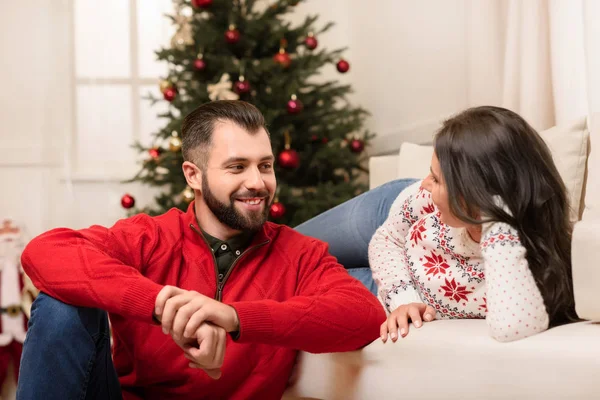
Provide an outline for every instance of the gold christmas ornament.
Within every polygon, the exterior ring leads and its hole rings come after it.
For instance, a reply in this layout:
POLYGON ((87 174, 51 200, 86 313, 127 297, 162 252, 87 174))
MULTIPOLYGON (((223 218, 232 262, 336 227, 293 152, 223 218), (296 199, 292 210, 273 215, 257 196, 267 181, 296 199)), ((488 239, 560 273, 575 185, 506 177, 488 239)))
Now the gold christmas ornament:
POLYGON ((160 90, 164 95, 165 90, 172 87, 171 83, 167 80, 160 80, 159 85, 160 90))
POLYGON ((184 50, 186 46, 190 46, 194 44, 192 27, 190 23, 191 21, 191 16, 187 16, 185 11, 180 7, 176 11, 176 15, 174 16, 175 24, 178 27, 176 32, 173 36, 171 40, 171 45, 175 48, 180 50, 184 50))
POLYGON ((188 203, 192 202, 194 200, 195 196, 194 191, 188 186, 182 193, 182 197, 185 202, 188 203))
POLYGON ((177 152, 181 150, 182 143, 177 131, 173 131, 171 135, 171 137, 169 141, 169 147, 170 151, 175 152, 177 152))

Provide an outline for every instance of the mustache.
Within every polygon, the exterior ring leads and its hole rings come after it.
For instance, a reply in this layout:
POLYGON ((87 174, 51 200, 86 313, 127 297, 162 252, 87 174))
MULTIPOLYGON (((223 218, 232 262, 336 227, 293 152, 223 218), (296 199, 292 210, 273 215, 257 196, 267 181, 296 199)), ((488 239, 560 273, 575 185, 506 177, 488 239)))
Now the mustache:
POLYGON ((234 193, 231 197, 235 199, 244 198, 265 198, 269 197, 270 193, 266 190, 264 190, 258 191, 253 190, 242 193, 234 193))

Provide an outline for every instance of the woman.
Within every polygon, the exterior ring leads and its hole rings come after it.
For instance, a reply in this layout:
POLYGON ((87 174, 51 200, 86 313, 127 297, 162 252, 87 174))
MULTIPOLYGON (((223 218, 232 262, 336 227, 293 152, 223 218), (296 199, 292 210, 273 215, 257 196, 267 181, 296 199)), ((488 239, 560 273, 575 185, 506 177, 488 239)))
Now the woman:
POLYGON ((446 121, 435 137, 430 175, 423 180, 403 189, 394 201, 387 219, 375 232, 368 248, 368 262, 378 287, 378 295, 391 314, 381 328, 381 339, 386 341, 389 335, 393 341, 408 334, 410 321, 417 327, 436 318, 486 318, 493 337, 503 342, 526 337, 556 325, 577 320, 574 305, 571 274, 571 227, 566 190, 553 162, 549 149, 537 133, 520 116, 506 109, 485 106, 469 109, 446 121))

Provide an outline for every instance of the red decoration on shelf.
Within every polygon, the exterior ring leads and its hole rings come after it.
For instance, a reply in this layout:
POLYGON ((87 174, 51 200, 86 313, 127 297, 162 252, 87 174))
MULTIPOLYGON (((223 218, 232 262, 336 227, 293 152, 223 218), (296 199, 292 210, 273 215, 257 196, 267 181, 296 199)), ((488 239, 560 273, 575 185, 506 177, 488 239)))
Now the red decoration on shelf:
POLYGON ((192 0, 192 5, 197 8, 207 8, 211 6, 213 2, 213 0, 192 0))
POLYGON ((297 99, 296 95, 292 95, 291 99, 287 102, 287 110, 289 114, 296 114, 300 113, 303 109, 303 103, 298 99, 297 99))
POLYGON ((134 197, 128 194, 125 194, 121 199, 121 204, 123 208, 128 209, 132 208, 135 204, 135 200, 134 197))
POLYGON ((353 139, 350 143, 350 150, 355 153, 361 153, 364 149, 365 146, 364 141, 363 141, 359 139, 353 139))
POLYGON ((311 50, 312 50, 316 49, 318 45, 318 41, 317 40, 313 35, 312 33, 309 33, 308 37, 306 38, 304 42, 306 47, 311 50))
POLYGON ((170 102, 174 100, 176 96, 177 92, 175 88, 171 87, 169 88, 167 88, 163 93, 164 99, 170 102))
POLYGON ((240 76, 239 80, 234 84, 234 90, 237 94, 241 95, 249 92, 251 88, 249 82, 245 80, 243 76, 240 76))
POLYGON ((336 64, 337 70, 341 73, 345 73, 350 69, 350 65, 346 60, 342 59, 336 64))
POLYGON ((199 58, 197 58, 196 60, 195 58, 193 65, 194 65, 194 69, 198 71, 203 71, 206 67, 206 63, 203 59, 199 58))
POLYGON ((239 31, 235 28, 235 25, 230 25, 228 30, 225 33, 225 37, 226 41, 230 44, 236 44, 240 39, 241 35, 239 31))
POLYGON ((276 201, 271 205, 270 210, 270 215, 273 219, 277 219, 281 218, 285 215, 286 211, 286 210, 285 206, 281 203, 276 201))
POLYGON ((300 162, 299 155, 295 150, 287 148, 281 152, 278 157, 278 161, 280 166, 287 169, 294 169, 298 167, 300 162))
POLYGON ((148 154, 154 159, 156 159, 160 156, 161 152, 162 151, 158 148, 152 148, 148 150, 148 154))

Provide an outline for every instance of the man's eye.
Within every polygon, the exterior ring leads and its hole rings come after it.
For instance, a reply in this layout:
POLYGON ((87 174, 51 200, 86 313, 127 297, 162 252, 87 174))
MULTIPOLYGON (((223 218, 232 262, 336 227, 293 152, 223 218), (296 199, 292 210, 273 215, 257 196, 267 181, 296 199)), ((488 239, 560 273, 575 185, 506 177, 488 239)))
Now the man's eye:
POLYGON ((244 169, 244 166, 240 165, 235 165, 228 167, 233 170, 240 171, 244 169))
POLYGON ((261 167, 265 170, 270 170, 272 167, 272 165, 270 164, 263 164, 261 167))

